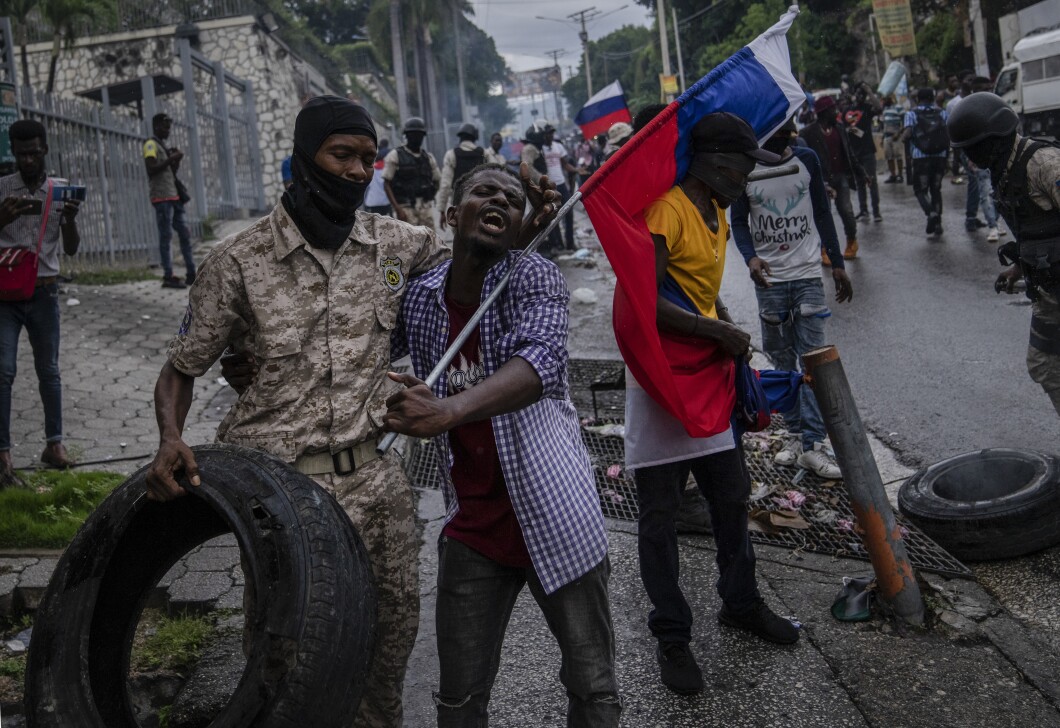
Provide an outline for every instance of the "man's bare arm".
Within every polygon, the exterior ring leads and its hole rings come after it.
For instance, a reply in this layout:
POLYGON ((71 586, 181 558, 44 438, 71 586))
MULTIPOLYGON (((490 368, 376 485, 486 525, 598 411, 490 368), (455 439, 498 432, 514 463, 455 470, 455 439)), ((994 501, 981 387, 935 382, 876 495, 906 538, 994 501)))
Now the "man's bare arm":
POLYGON ((176 369, 168 360, 159 374, 154 393, 156 418, 160 434, 160 446, 146 476, 149 499, 165 501, 181 496, 184 492, 174 477, 175 472, 183 470, 194 487, 200 485, 197 464, 191 451, 182 438, 182 433, 191 404, 195 378, 176 369))

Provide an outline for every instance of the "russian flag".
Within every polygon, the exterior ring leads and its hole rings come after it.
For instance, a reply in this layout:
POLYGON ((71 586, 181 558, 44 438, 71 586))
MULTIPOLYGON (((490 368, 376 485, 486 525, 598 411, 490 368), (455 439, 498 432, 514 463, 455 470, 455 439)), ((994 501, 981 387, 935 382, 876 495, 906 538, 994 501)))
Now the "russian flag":
POLYGON ((690 129, 705 115, 721 111, 732 112, 747 121, 761 141, 777 130, 805 101, 805 95, 791 71, 786 34, 798 13, 798 6, 791 6, 778 23, 698 81, 632 138, 581 187, 583 203, 616 274, 613 323, 620 351, 634 378, 656 402, 681 422, 691 437, 708 437, 727 429, 735 400, 734 361, 709 342, 661 334, 656 325, 656 287, 654 245, 642 214, 646 207, 677 183, 686 174, 692 154, 690 129))
POLYGON ((616 80, 591 97, 575 117, 575 123, 580 126, 585 139, 589 139, 601 133, 606 133, 615 122, 631 122, 631 117, 620 82, 616 80))

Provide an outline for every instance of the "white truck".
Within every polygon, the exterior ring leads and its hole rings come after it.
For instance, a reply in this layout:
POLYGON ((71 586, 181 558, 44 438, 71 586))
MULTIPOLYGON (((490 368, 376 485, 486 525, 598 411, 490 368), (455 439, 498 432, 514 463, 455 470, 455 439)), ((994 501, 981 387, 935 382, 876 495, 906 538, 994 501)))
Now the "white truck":
POLYGON ((1013 46, 1012 55, 1015 61, 1005 66, 997 78, 995 85, 995 93, 1002 97, 1020 116, 1022 124, 1022 133, 1026 135, 1060 137, 1060 27, 1028 34, 1013 46))

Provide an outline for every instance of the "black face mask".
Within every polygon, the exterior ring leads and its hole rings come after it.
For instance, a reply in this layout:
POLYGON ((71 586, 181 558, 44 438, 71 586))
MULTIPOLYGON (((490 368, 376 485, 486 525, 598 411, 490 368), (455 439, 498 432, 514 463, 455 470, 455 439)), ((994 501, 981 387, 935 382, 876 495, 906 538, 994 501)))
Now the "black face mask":
POLYGON ((790 145, 793 138, 786 134, 775 134, 762 144, 762 148, 775 154, 782 156, 790 145))
POLYGON ((715 194, 715 199, 722 207, 726 207, 742 195, 746 187, 746 182, 740 183, 720 171, 721 167, 732 168, 745 176, 755 169, 755 160, 744 153, 702 153, 694 155, 688 173, 708 185, 715 194))
POLYGON ((292 158, 293 185, 284 193, 283 203, 305 239, 312 246, 334 250, 338 249, 348 237, 355 221, 355 212, 363 201, 369 182, 355 182, 328 172, 296 150, 292 158))

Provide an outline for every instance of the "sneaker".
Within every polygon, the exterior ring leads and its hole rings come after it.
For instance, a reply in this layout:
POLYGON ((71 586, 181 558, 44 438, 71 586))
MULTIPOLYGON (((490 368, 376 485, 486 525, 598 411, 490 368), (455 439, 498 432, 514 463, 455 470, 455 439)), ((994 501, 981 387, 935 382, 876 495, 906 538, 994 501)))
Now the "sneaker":
POLYGON ((883 220, 882 216, 878 210, 877 212, 873 213, 873 221, 879 223, 877 222, 882 222, 883 220))
POLYGON ((841 471, 832 458, 823 448, 821 443, 816 443, 813 450, 803 451, 797 458, 796 463, 798 467, 809 470, 824 479, 838 479, 842 477, 841 471))
POLYGON ((706 501, 696 486, 686 487, 682 493, 682 502, 674 518, 675 531, 680 534, 712 534, 712 529, 709 511, 706 501))
POLYGON ((997 242, 999 239, 999 231, 997 227, 990 227, 987 237, 987 242, 997 242))
POLYGON ((793 466, 802 452, 801 437, 795 436, 788 438, 779 452, 777 452, 773 459, 774 464, 784 466, 793 466))
POLYGON ((765 604, 764 600, 760 599, 750 609, 738 613, 729 609, 727 605, 723 605, 717 616, 719 622, 723 624, 750 632, 763 639, 778 644, 793 644, 799 640, 799 631, 791 621, 777 615, 765 604))
POLYGON ((821 251, 821 259, 822 265, 827 267, 831 267, 832 265, 831 261, 825 249, 822 246, 821 251))
POLYGON ((928 218, 927 231, 926 229, 927 234, 941 234, 942 230, 941 217, 938 213, 931 213, 928 218))
POLYGON ((868 221, 869 216, 867 211, 861 210, 863 211, 859 211, 855 217, 855 220, 862 221, 868 221))
POLYGON ((1001 226, 997 226, 998 232, 1000 236, 1005 236, 1008 234, 1006 230, 1002 227, 1001 226))
POLYGON ((925 234, 930 235, 934 232, 934 214, 928 214, 927 218, 925 230, 925 234))
POLYGON ((900 181, 900 178, 896 175, 893 174, 884 180, 884 184, 892 184, 900 181))
POLYGON ((704 685, 701 671, 687 643, 667 642, 660 642, 657 648, 657 658, 660 668, 661 681, 669 688, 679 694, 686 695, 698 693, 703 691, 704 685))
POLYGON ((843 258, 850 261, 856 257, 859 247, 856 239, 848 239, 843 254, 843 258))
POLYGON ((162 287, 167 288, 182 289, 187 288, 185 284, 178 276, 167 276, 162 279, 162 287))
POLYGON ((966 218, 965 222, 965 226, 967 231, 974 231, 982 228, 987 227, 987 224, 981 220, 977 218, 966 218))
POLYGON ((185 280, 185 285, 189 286, 193 285, 196 279, 196 273, 192 272, 186 275, 185 280))
POLYGON ((958 175, 951 178, 951 184, 955 185, 959 185, 964 184, 965 180, 963 176, 958 175))
POLYGON ((904 183, 904 178, 902 174, 898 174, 900 175, 897 175, 896 182, 899 183, 904 183))

